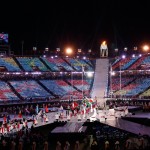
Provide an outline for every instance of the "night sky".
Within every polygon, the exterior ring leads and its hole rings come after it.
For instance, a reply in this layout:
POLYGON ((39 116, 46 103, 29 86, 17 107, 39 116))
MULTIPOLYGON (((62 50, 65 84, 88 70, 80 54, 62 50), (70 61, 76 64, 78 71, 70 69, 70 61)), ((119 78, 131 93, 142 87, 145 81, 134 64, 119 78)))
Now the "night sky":
POLYGON ((133 49, 133 46, 137 46, 139 47, 144 43, 150 42, 150 5, 148 1, 144 0, 100 0, 89 0, 85 1, 83 0, 77 1, 54 0, 56 1, 51 0, 48 2, 43 0, 38 2, 36 1, 32 2, 30 1, 10 2, 6 1, 1 4, 1 13, 0 32, 9 33, 9 42, 11 49, 16 54, 21 54, 21 42, 24 41, 24 53, 30 54, 33 46, 37 46, 38 51, 44 50, 45 47, 49 47, 50 50, 55 50, 58 46, 62 51, 66 46, 70 46, 76 49, 80 48, 86 51, 91 48, 95 52, 99 51, 100 43, 104 40, 106 40, 108 44, 110 54, 113 53, 114 48, 117 47, 121 50, 125 47, 129 47, 129 49, 133 49))

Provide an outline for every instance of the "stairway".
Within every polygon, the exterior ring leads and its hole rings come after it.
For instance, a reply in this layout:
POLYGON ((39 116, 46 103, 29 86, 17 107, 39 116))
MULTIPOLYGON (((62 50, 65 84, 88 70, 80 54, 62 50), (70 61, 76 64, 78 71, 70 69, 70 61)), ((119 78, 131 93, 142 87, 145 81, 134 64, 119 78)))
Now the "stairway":
POLYGON ((37 79, 35 79, 38 84, 45 90, 50 93, 50 94, 56 98, 58 96, 56 95, 45 86, 37 79))
POLYGON ((97 97, 97 101, 101 106, 103 105, 104 107, 105 103, 105 99, 104 97, 106 96, 108 83, 109 63, 109 59, 105 58, 105 59, 100 58, 102 59, 96 59, 96 65, 95 69, 94 78, 93 86, 91 92, 91 96, 94 100, 95 97, 97 97))
POLYGON ((10 83, 8 80, 7 83, 10 88, 14 93, 14 94, 18 96, 20 100, 24 100, 24 99, 15 89, 10 83))
POLYGON ((19 67, 22 71, 26 71, 25 70, 16 58, 17 57, 13 57, 14 60, 19 67))
POLYGON ((52 70, 40 56, 39 59, 52 73, 52 70))
POLYGON ((73 70, 76 70, 73 65, 71 65, 71 63, 64 58, 62 58, 63 60, 64 61, 70 66, 72 67, 73 70))
POLYGON ((77 90, 78 92, 82 92, 82 91, 73 85, 68 81, 64 79, 65 82, 73 88, 77 90))

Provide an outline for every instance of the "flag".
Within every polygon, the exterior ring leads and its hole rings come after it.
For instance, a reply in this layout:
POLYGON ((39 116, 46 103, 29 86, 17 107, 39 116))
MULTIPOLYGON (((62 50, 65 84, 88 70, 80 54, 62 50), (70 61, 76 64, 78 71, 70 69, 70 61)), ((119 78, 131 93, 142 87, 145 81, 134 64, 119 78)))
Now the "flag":
POLYGON ((45 112, 48 113, 49 112, 48 107, 46 104, 45 108, 45 112))
POLYGON ((74 108, 78 107, 78 103, 77 102, 73 102, 72 105, 72 109, 76 109, 74 108))
POLYGON ((39 111, 39 108, 37 104, 36 106, 36 111, 37 115, 39 111))
POLYGON ((91 99, 88 101, 91 103, 94 101, 91 99))
POLYGON ((86 71, 84 70, 84 66, 82 64, 82 72, 86 71))

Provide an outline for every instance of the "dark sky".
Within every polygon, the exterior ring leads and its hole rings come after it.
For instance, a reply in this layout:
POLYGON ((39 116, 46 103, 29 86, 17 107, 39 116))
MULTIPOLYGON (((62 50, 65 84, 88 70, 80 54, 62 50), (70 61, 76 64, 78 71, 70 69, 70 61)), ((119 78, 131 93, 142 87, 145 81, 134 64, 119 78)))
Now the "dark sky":
POLYGON ((110 49, 112 54, 112 48, 116 46, 120 49, 126 46, 130 48, 134 46, 140 46, 144 42, 150 42, 150 2, 143 0, 79 0, 72 0, 68 1, 62 0, 37 1, 32 1, 27 1, 13 2, 11 3, 7 1, 1 3, 1 15, 0 32, 4 32, 9 34, 9 42, 12 50, 17 54, 21 54, 21 41, 24 41, 24 51, 29 54, 33 46, 37 46, 38 50, 44 49, 47 45, 51 50, 55 50, 57 46, 63 50, 66 46, 70 45, 75 49, 80 48, 84 50, 91 49, 94 51, 99 51, 99 45, 102 40, 107 40, 110 49))

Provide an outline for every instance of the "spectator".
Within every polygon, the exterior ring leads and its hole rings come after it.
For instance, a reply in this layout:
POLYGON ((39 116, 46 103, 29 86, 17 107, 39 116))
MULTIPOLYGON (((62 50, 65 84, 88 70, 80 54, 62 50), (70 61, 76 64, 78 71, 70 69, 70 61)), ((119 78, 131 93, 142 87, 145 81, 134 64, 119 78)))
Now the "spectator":
POLYGON ((65 143, 64 150, 70 150, 70 144, 67 140, 65 143))
POLYGON ((91 145, 91 150, 98 150, 98 145, 96 141, 97 140, 93 140, 92 144, 91 145))
POLYGON ((48 150, 48 144, 47 140, 45 140, 44 145, 44 149, 42 150, 48 150))
POLYGON ((118 140, 115 142, 115 150, 120 150, 120 144, 118 140))
POLYGON ((128 138, 125 145, 126 150, 131 150, 132 148, 132 142, 130 138, 128 138))
POLYGON ((79 141, 76 141, 75 145, 74 150, 80 150, 80 145, 79 141))
POLYGON ((22 141, 19 141, 18 148, 18 150, 23 150, 23 145, 22 141))
POLYGON ((37 142, 33 141, 32 146, 32 150, 36 150, 36 143, 37 142))
POLYGON ((105 141, 105 150, 109 150, 109 141, 105 141))
POLYGON ((62 150, 61 145, 62 144, 58 141, 57 140, 56 149, 57 150, 62 150))
POLYGON ((16 148, 16 144, 13 140, 11 143, 11 150, 15 150, 16 148))

